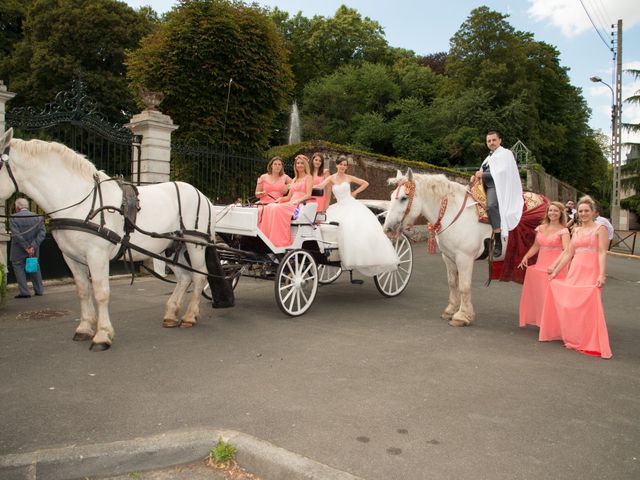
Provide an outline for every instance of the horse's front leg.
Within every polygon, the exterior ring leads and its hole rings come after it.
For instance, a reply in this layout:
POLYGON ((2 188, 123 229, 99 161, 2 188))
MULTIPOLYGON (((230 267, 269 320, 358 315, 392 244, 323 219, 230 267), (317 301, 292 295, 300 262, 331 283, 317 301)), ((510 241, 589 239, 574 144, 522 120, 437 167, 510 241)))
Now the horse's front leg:
MULTIPOLYGON (((203 274, 198 274, 191 271, 190 276, 193 282, 193 290, 186 310, 182 318, 181 327, 184 328, 190 327, 196 324, 198 320, 200 312, 200 308, 201 294, 207 280, 207 277, 203 274)), ((189 256, 191 260, 192 268, 199 271, 206 272, 205 249, 199 246, 188 246, 189 256)))
MULTIPOLYGON (((172 293, 166 303, 162 326, 166 328, 172 328, 177 327, 181 324, 178 318, 179 312, 183 297, 191 282, 191 276, 187 271, 175 265, 171 265, 170 267, 174 273, 176 281, 176 285, 172 293)), ((180 262, 185 262, 186 260, 182 254, 179 259, 180 262)))
POLYGON ((460 296, 458 288, 459 276, 457 266, 454 260, 450 259, 443 252, 442 257, 447 269, 447 278, 449 290, 449 297, 448 304, 441 316, 444 320, 451 320, 460 307, 460 296))
POLYGON ((85 341, 93 338, 96 331, 97 319, 93 301, 93 297, 89 275, 88 267, 63 254, 65 261, 69 267, 73 276, 78 296, 80 300, 80 322, 75 332, 73 339, 75 341, 85 341))
POLYGON ((110 321, 109 310, 110 291, 109 276, 109 262, 108 251, 94 251, 87 255, 87 261, 91 277, 94 298, 97 309, 97 331, 93 339, 90 349, 100 351, 109 349, 112 343, 114 336, 114 330, 110 321))
POLYGON ((458 271, 458 287, 460 302, 460 308, 448 323, 453 326, 469 326, 474 322, 475 318, 474 308, 471 301, 471 286, 474 262, 474 258, 466 255, 459 255, 456 259, 456 263, 458 271))

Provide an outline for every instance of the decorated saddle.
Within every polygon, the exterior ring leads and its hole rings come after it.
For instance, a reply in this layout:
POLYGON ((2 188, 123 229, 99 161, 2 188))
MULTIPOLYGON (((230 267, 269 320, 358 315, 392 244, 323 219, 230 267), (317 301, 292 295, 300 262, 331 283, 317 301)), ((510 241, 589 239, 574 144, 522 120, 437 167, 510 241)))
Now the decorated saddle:
MULTIPOLYGON (((548 202, 547 198, 543 195, 526 191, 523 194, 524 203, 522 216, 517 227, 509 232, 504 257, 501 261, 494 261, 491 270, 491 280, 512 281, 523 284, 525 271, 517 268, 519 263, 524 255, 535 241, 535 229, 541 222, 544 216, 548 202)), ((478 222, 489 223, 486 207, 486 195, 482 182, 477 182, 469 186, 470 195, 475 200, 478 222)))

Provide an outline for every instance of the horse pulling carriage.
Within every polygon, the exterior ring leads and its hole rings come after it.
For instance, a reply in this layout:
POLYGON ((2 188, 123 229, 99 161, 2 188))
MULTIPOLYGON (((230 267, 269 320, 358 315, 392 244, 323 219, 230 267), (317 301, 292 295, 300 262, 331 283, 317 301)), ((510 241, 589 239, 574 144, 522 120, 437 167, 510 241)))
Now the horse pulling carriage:
MULTIPOLYGON (((317 203, 309 202, 301 208, 296 218, 291 220, 292 244, 286 247, 276 247, 258 227, 261 207, 213 206, 213 210, 216 221, 215 233, 223 240, 224 245, 218 245, 218 253, 233 287, 241 276, 273 280, 276 302, 281 311, 292 316, 302 315, 310 308, 315 298, 319 284, 329 284, 338 279, 343 270, 337 236, 338 225, 324 221, 323 213, 316 214, 317 203)), ((397 269, 374 276, 374 283, 380 293, 388 298, 401 294, 408 284, 412 270, 412 252, 410 242, 406 236, 402 235, 392 241, 400 262, 397 269)))
MULTIPOLYGON (((15 192, 22 192, 34 200, 51 219, 54 237, 73 275, 80 302, 80 321, 73 340, 91 340, 91 349, 102 350, 110 348, 115 334, 109 315, 109 261, 124 256, 132 262, 150 258, 167 260, 175 275, 177 285, 166 303, 163 323, 165 327, 189 327, 196 324, 200 313, 200 298, 208 279, 214 299, 218 289, 227 292, 227 304, 232 303, 229 292, 241 274, 275 280, 276 299, 281 310, 293 317, 305 313, 314 301, 319 283, 331 283, 342 273, 336 234, 338 226, 316 220, 315 204, 308 203, 291 223, 293 243, 285 248, 275 247, 258 227, 259 209, 254 207, 215 206, 200 192, 190 185, 178 181, 139 187, 132 200, 131 188, 99 171, 83 156, 58 143, 15 139, 11 129, 0 138, 0 198, 7 199, 15 192), (192 286, 187 307, 178 321, 181 305, 190 286, 192 286), (131 219, 130 210, 135 210, 135 219, 131 219), (216 242, 218 234, 225 244, 216 242)), ((399 295, 408 284, 412 268, 411 246, 405 236, 394 241, 401 262, 397 269, 377 276, 374 283, 384 296, 399 295)))

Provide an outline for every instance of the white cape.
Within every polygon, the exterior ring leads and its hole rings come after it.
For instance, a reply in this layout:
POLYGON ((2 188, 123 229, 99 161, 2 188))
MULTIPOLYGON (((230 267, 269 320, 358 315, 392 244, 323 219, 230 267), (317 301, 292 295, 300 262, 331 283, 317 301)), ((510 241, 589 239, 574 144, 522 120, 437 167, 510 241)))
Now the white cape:
POLYGON ((511 151, 500 146, 484 160, 483 165, 488 163, 495 185, 496 193, 500 212, 502 237, 507 237, 507 232, 514 229, 519 223, 522 213, 524 202, 521 180, 515 159, 511 151))

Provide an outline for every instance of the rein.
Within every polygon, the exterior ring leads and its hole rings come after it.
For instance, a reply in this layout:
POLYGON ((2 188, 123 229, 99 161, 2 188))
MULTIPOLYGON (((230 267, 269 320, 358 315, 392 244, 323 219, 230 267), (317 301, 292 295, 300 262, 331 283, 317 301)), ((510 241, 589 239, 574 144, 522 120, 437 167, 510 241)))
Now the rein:
MULTIPOLYGON (((73 218, 52 218, 49 222, 50 230, 73 230, 96 235, 115 245, 120 245, 120 249, 113 259, 117 260, 128 252, 131 266, 132 282, 134 275, 132 255, 132 249, 152 258, 158 259, 192 272, 211 277, 227 278, 224 276, 214 275, 196 270, 189 265, 181 264, 178 260, 179 249, 173 259, 155 253, 129 242, 130 235, 134 230, 146 236, 171 240, 182 244, 189 243, 205 247, 211 246, 211 206, 208 201, 209 220, 206 233, 197 230, 200 210, 200 192, 196 190, 198 194, 198 214, 194 230, 187 230, 183 220, 179 186, 174 181, 178 203, 180 231, 168 233, 147 232, 136 225, 135 220, 135 214, 131 215, 127 208, 127 202, 133 200, 126 195, 130 185, 135 193, 136 203, 138 193, 134 185, 125 183, 119 178, 108 178, 101 181, 96 174, 94 178, 94 186, 81 200, 73 204, 42 214, 29 215, 23 217, 43 217, 69 209, 84 203, 89 197, 93 196, 90 210, 84 220, 73 218), (113 206, 104 206, 101 185, 110 181, 116 181, 123 192, 123 203, 120 208, 113 206), (123 218, 123 228, 125 235, 121 236, 113 230, 105 227, 105 210, 114 213, 119 213, 123 218), (91 221, 96 215, 100 215, 100 225, 91 221), (184 238, 184 234, 201 238, 199 240, 184 238)), ((0 157, 0 170, 6 166, 8 175, 14 186, 16 192, 21 192, 9 163, 10 145, 7 145, 0 157)), ((135 211, 140 210, 136 204, 135 211)), ((1 215, 6 218, 11 215, 1 215)))

